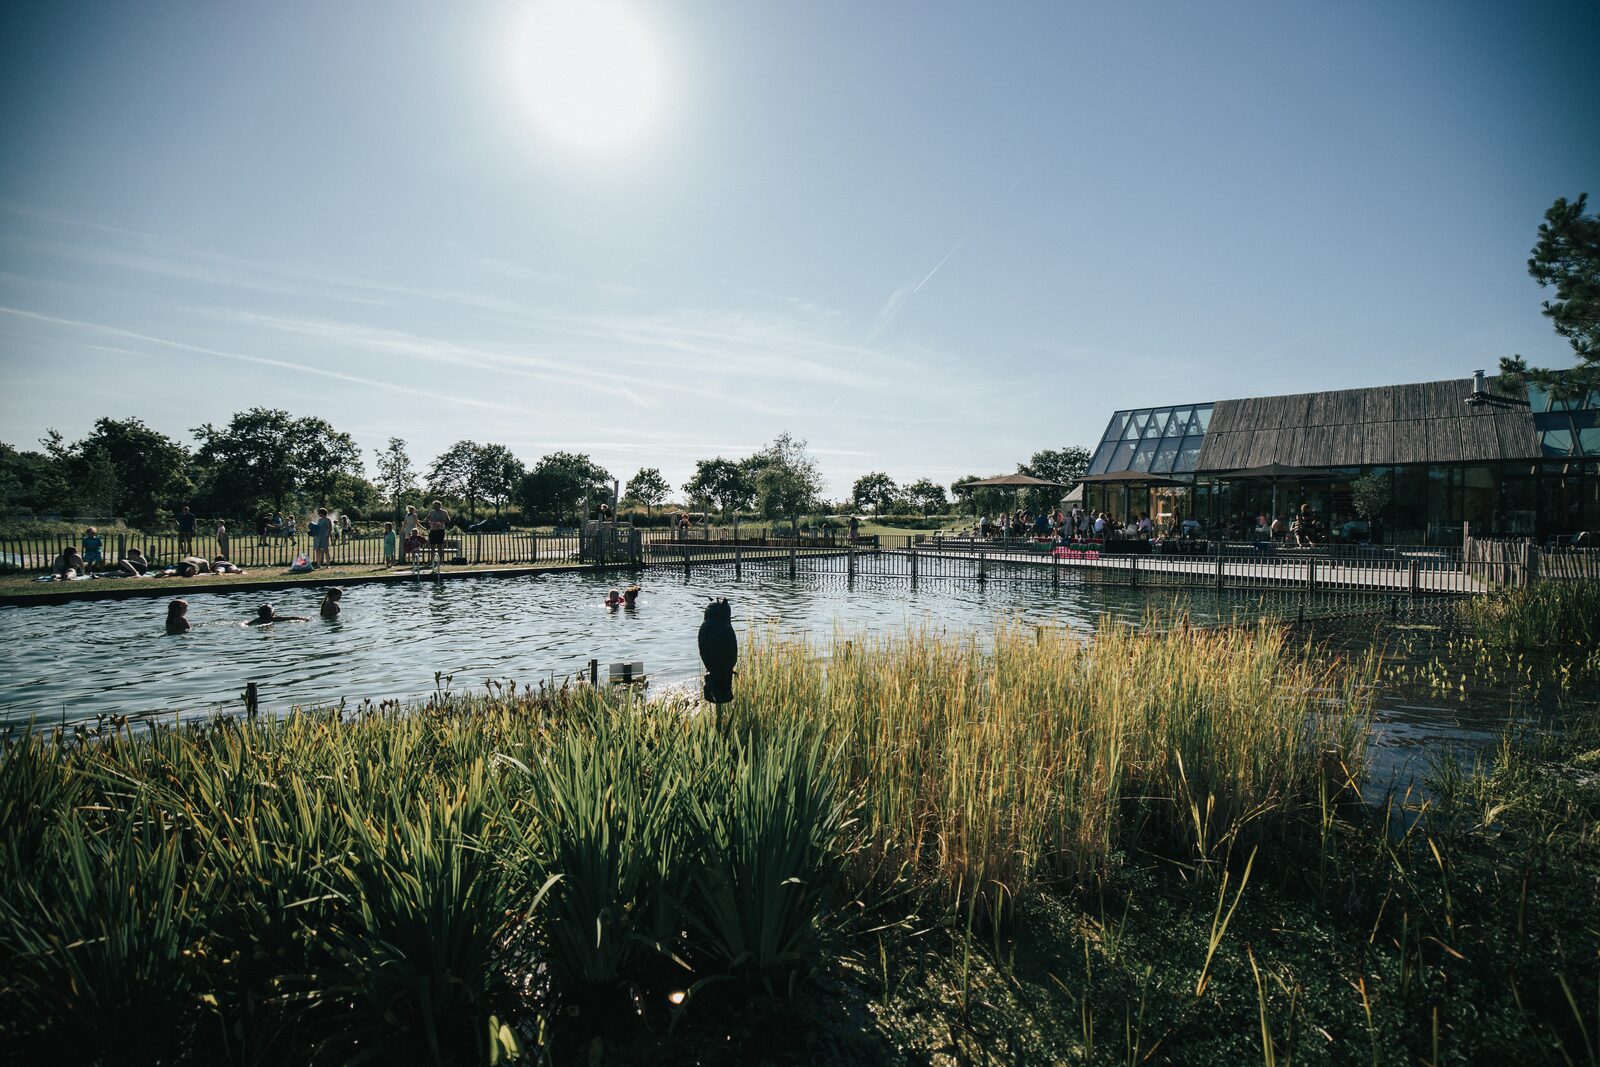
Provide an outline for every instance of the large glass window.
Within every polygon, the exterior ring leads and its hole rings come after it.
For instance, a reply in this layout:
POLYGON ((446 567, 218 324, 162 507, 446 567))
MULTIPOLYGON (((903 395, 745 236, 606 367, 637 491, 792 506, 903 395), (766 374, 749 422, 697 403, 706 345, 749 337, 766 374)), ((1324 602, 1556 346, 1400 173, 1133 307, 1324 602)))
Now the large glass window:
POLYGON ((1087 470, 1091 474, 1134 472, 1160 474, 1192 472, 1195 468, 1212 404, 1131 410, 1114 413, 1087 470))

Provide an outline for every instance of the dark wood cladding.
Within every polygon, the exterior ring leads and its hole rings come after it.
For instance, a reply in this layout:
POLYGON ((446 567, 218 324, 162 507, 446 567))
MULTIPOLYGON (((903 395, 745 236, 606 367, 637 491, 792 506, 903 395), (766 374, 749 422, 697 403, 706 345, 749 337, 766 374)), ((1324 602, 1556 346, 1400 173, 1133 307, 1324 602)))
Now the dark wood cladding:
POLYGON ((1469 405, 1465 402, 1473 387, 1470 378, 1434 382, 1216 402, 1198 459, 1196 471, 1227 471, 1277 463, 1308 467, 1347 467, 1363 465, 1467 463, 1537 459, 1543 454, 1531 414, 1527 409, 1469 405))

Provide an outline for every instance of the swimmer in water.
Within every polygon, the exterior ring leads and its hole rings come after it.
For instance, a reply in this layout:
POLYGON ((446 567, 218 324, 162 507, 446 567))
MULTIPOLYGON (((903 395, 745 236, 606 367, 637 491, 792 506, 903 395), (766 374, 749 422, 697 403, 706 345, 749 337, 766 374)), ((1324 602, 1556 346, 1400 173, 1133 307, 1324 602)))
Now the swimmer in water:
POLYGON ((623 591, 623 604, 626 609, 633 609, 637 607, 637 599, 641 591, 641 586, 634 584, 623 591))
POLYGON ((182 599, 175 599, 169 603, 165 627, 166 633, 170 635, 186 633, 193 627, 187 618, 188 602, 182 599))
POLYGON ((288 616, 276 614, 272 605, 268 603, 259 606, 256 617, 248 621, 245 625, 255 625, 270 624, 277 622, 309 621, 308 617, 296 616, 288 616))
POLYGON ((607 608, 614 610, 622 605, 624 601, 619 591, 614 588, 610 590, 604 603, 607 608))
POLYGON ((338 588, 329 588, 325 594, 325 598, 320 607, 320 616, 325 619, 337 619, 341 611, 342 590, 338 588))

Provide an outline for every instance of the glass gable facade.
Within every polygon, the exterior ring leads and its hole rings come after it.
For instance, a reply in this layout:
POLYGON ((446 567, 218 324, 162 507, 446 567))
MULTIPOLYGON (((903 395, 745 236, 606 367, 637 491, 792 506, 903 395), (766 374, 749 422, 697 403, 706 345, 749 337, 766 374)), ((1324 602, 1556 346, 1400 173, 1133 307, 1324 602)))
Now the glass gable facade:
POLYGON ((1161 476, 1192 472, 1197 462, 1203 437, 1212 412, 1213 404, 1202 404, 1121 411, 1114 414, 1088 468, 1088 473, 1137 472, 1161 476))
POLYGON ((1544 455, 1549 458, 1600 457, 1600 396, 1600 390, 1591 390, 1587 396, 1570 399, 1553 399, 1547 391, 1538 385, 1529 384, 1528 397, 1535 425, 1539 432, 1544 455))

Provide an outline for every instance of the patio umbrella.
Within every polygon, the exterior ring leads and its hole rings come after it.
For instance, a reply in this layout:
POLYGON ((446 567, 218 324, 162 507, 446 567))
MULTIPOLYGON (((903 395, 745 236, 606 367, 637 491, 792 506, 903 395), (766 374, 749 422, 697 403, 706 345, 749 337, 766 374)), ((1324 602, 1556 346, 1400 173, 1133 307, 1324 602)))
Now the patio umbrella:
POLYGON ((1278 501, 1277 486, 1280 479, 1301 479, 1327 476, 1327 472, 1285 464, 1274 461, 1265 465, 1229 471, 1214 472, 1216 476, 1228 479, 1267 480, 1271 482, 1272 490, 1272 518, 1276 519, 1278 515, 1278 501))

